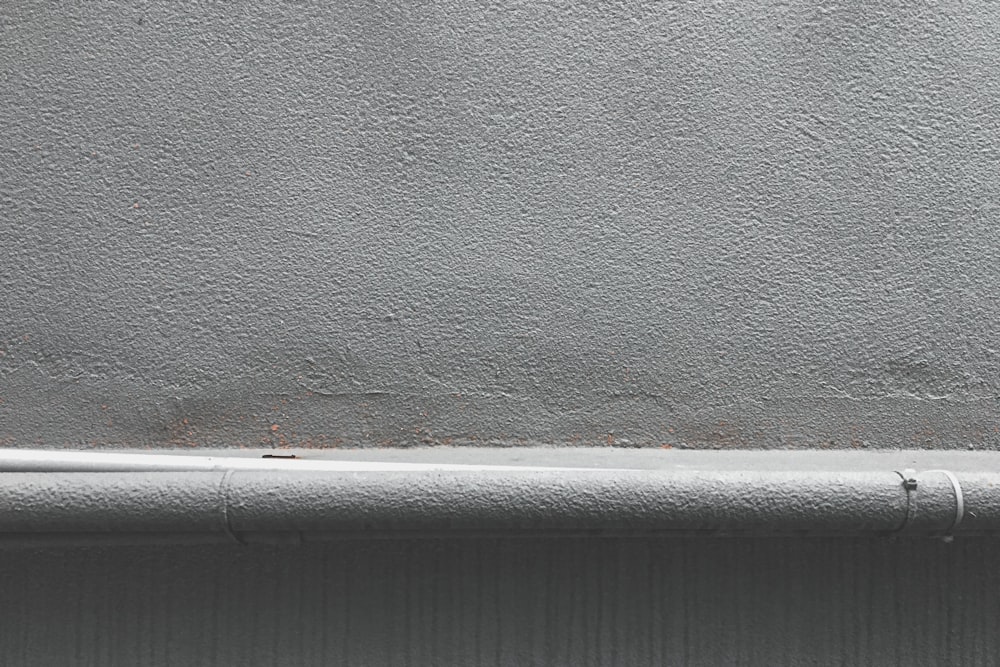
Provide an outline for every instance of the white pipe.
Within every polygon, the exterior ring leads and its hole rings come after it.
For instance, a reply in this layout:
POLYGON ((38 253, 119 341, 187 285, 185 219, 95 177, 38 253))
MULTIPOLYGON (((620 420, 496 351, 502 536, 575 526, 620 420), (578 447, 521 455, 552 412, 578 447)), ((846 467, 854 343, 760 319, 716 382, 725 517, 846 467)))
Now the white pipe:
POLYGON ((643 534, 667 531, 778 534, 817 533, 938 535, 1000 532, 1000 472, 896 472, 884 469, 851 472, 770 470, 716 471, 582 469, 359 462, 14 450, 0 451, 7 474, 0 473, 0 546, 111 541, 235 539, 241 541, 307 541, 348 536, 466 534, 643 534))

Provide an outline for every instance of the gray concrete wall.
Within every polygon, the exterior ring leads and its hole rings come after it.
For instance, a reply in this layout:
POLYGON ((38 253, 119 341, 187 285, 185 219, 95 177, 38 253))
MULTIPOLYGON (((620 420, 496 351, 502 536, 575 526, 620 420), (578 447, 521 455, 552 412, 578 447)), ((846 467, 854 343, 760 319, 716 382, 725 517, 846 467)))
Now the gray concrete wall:
POLYGON ((99 666, 308 665, 563 665, 570 666, 865 665, 921 667, 996 665, 1000 647, 999 541, 962 538, 949 545, 939 541, 642 539, 636 540, 509 540, 349 542, 296 548, 220 547, 0 552, 0 664, 28 667, 55 665, 99 666))
POLYGON ((0 7, 0 445, 277 446, 550 443, 749 447, 996 447, 1000 442, 1000 262, 1000 179, 1000 9, 992 3, 608 3, 326 2, 211 4, 97 1, 56 7, 17 0, 0 7))

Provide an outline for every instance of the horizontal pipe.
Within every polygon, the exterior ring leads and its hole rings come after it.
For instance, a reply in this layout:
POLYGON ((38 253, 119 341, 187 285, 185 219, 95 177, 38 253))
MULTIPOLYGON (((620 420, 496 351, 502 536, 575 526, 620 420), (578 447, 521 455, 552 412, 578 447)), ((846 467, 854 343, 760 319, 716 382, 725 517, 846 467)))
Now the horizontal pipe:
POLYGON ((525 534, 568 535, 616 535, 685 532, 725 534, 898 534, 947 536, 1000 530, 1000 474, 938 471, 899 473, 894 471, 844 472, 791 471, 541 470, 509 470, 362 471, 254 470, 143 472, 29 472, 0 474, 0 545, 150 541, 300 542, 359 536, 525 534))

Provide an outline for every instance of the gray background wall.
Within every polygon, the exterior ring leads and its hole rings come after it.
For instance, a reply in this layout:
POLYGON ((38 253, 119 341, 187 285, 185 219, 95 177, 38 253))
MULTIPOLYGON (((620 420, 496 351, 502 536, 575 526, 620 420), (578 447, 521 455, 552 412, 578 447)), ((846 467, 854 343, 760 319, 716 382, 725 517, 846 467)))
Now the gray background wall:
POLYGON ((739 540, 698 538, 666 540, 509 540, 349 542, 289 548, 232 546, 0 552, 0 665, 152 666, 171 665, 565 665, 569 666, 654 665, 904 665, 908 667, 995 665, 1000 651, 1000 576, 996 568, 1000 547, 996 539, 964 539, 954 543, 875 540, 739 540))
MULTIPOLYGON (((391 446, 425 444, 557 444, 717 447, 998 447, 1000 427, 1000 230, 1000 8, 988 3, 660 2, 119 3, 101 0, 57 8, 18 0, 0 3, 0 446, 391 446)), ((1000 615, 997 539, 955 541, 686 539, 358 541, 290 548, 194 547, 0 551, 0 665, 591 664, 996 664, 1000 615)))
POLYGON ((467 3, 445 2, 80 3, 57 8, 21 1, 0 4, 0 442, 15 446, 530 444, 534 443, 802 447, 996 447, 1000 440, 1000 308, 998 140, 1000 136, 1000 10, 992 3, 636 2, 467 3))

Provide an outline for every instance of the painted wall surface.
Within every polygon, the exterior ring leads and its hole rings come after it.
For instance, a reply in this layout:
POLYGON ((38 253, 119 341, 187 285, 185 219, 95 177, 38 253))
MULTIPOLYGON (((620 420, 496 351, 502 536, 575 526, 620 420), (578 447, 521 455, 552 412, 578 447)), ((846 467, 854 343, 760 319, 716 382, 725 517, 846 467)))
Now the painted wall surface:
POLYGON ((997 539, 957 539, 953 544, 923 540, 640 540, 574 540, 364 541, 290 548, 232 546, 0 552, 0 663, 9 665, 150 666, 244 665, 563 665, 570 666, 657 665, 904 665, 908 667, 996 665, 1000 647, 1000 574, 995 567, 1000 549, 997 539))
POLYGON ((992 3, 662 2, 325 2, 210 4, 96 1, 56 7, 18 0, 0 3, 0 444, 12 446, 296 446, 531 443, 722 447, 997 447, 1000 443, 1000 104, 1000 7, 992 3))

